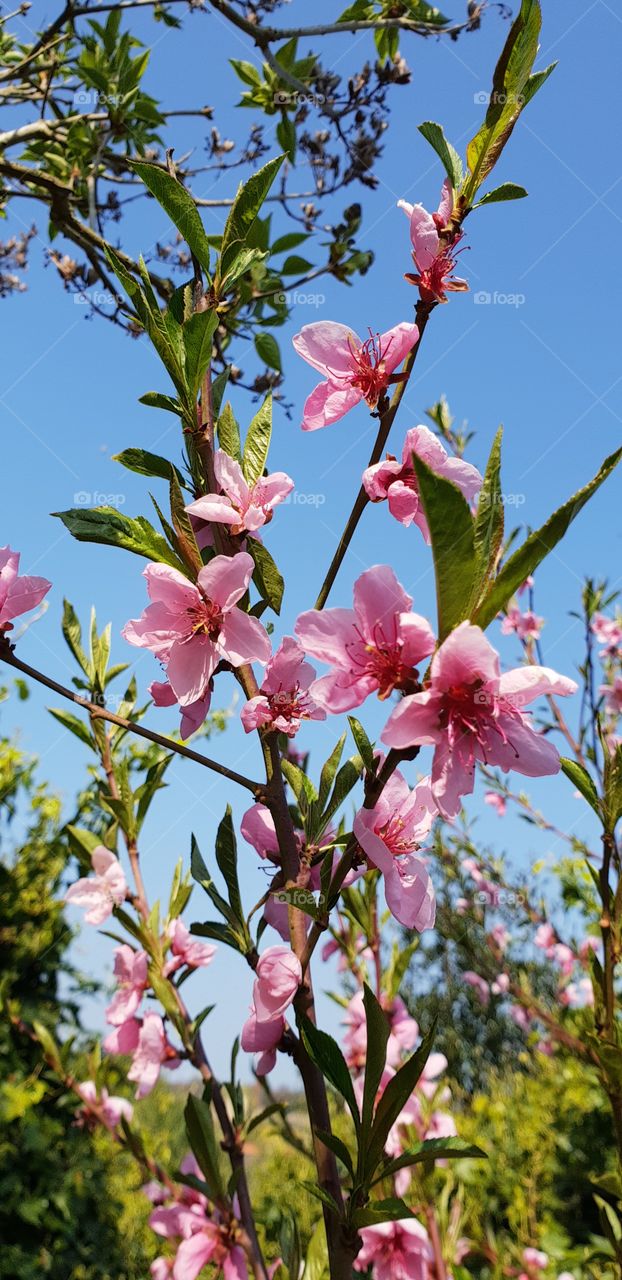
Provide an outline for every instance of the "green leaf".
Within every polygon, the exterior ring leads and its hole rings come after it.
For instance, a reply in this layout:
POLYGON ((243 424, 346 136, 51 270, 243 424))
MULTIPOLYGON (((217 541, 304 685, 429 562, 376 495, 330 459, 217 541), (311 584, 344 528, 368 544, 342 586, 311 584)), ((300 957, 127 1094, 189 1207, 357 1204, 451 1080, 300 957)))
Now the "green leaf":
POLYGON ((244 476, 249 485, 253 485, 263 474, 267 459, 270 444, 272 428, 272 395, 269 393, 260 409, 251 422, 247 434, 244 446, 242 465, 244 476))
POLYGON ((210 250, 205 230, 199 213, 190 193, 164 169, 157 165, 136 161, 132 161, 131 165, 179 231, 195 257, 208 275, 210 268, 210 250))
POLYGON ((321 771, 318 798, 320 808, 322 809, 328 799, 343 752, 346 736, 345 731, 337 743, 335 747, 324 764, 321 771))
POLYGON ((217 430, 219 446, 231 457, 238 461, 241 461, 241 448, 239 428, 230 402, 227 402, 217 420, 217 430))
POLYGON ((389 1133, 398 1116, 413 1092, 422 1073, 430 1053, 436 1031, 436 1019, 418 1049, 388 1082, 377 1104, 369 1144, 364 1155, 366 1180, 368 1184, 383 1156, 385 1144, 389 1133))
POLYGON ((191 317, 184 325, 182 330, 186 359, 186 371, 190 396, 196 398, 204 376, 211 362, 213 345, 212 339, 218 324, 218 316, 216 311, 195 311, 191 317))
POLYGON ((261 207, 284 160, 285 156, 278 156, 270 161, 250 177, 248 181, 239 188, 224 229, 221 247, 221 261, 228 249, 237 244, 243 245, 261 207))
POLYGON ((276 136, 279 145, 292 163, 294 162, 296 153, 297 136, 295 123, 291 118, 284 113, 276 128, 276 136))
POLYGON ((372 1126, 374 1107, 379 1086, 386 1063, 387 1047, 390 1031, 389 1022, 384 1011, 368 985, 364 982, 364 1004, 367 1042, 362 1113, 363 1144, 372 1126))
POLYGON ((112 460, 118 462, 127 469, 135 473, 154 478, 169 480, 173 469, 181 486, 187 488, 186 482, 182 472, 164 457, 140 448, 129 448, 118 454, 112 456, 112 460))
POLYGON ((522 0, 520 11, 511 28, 493 77, 493 85, 484 123, 467 147, 467 160, 469 175, 464 185, 462 194, 467 204, 472 205, 475 194, 496 163, 524 107, 554 68, 539 74, 537 84, 531 84, 531 70, 538 51, 538 42, 541 24, 541 12, 538 0, 522 0))
POLYGON ((398 1197, 391 1197, 387 1199, 375 1201, 364 1207, 355 1210, 352 1217, 353 1224, 357 1229, 390 1221, 400 1220, 414 1217, 412 1210, 407 1206, 404 1200, 398 1197))
POLYGON ((316 1224, 308 1246, 302 1280, 324 1280, 328 1275, 328 1253, 325 1228, 321 1216, 316 1224))
POLYGON ((318 1028, 305 1015, 297 1015, 300 1031, 307 1053, 326 1079, 330 1082, 346 1103, 351 1113, 357 1132, 360 1128, 360 1117, 349 1068, 338 1044, 332 1037, 318 1028))
POLYGON ((237 919, 230 905, 221 895, 215 885, 200 851, 194 835, 191 836, 191 874, 193 879, 202 887, 218 910, 232 927, 236 927, 237 919))
POLYGON ((373 773, 375 766, 373 745, 362 725, 354 716, 348 715, 348 720, 355 743, 359 753, 363 761, 365 768, 368 773, 373 773))
POLYGON ((182 411, 181 405, 175 398, 163 393, 153 392, 149 392, 138 398, 139 402, 147 406, 161 409, 179 416, 181 415, 182 411))
POLYGON ((80 541, 119 547, 152 561, 165 563, 184 573, 184 566, 163 538, 144 517, 131 518, 122 514, 112 507, 79 508, 51 514, 61 520, 73 537, 80 541))
POLYGON ((560 762, 562 770, 598 816, 601 816, 601 801, 594 782, 587 770, 575 760, 562 757, 560 762))
POLYGON ((329 803, 322 816, 322 825, 323 829, 328 825, 360 778, 363 770, 363 760, 358 756, 353 756, 345 762, 337 774, 329 803))
POLYGON ((255 340, 255 348, 261 360, 270 368, 282 374, 282 366, 279 346, 272 334, 265 332, 261 332, 256 335, 255 340))
POLYGON ((270 606, 277 615, 280 613, 284 590, 284 580, 270 554, 263 543, 258 542, 256 538, 248 538, 247 547, 253 559, 255 566, 253 579, 262 597, 270 606))
POLYGON ((474 207, 480 207, 484 205, 499 202, 510 201, 527 197, 528 193, 524 187, 510 182, 506 182, 487 193, 478 201, 474 207))
POLYGON ((271 247, 271 256, 284 252, 288 252, 289 250, 297 247, 309 238, 308 234, 292 232, 284 235, 276 239, 271 247))
POLYGON ((372 1185, 386 1177, 392 1177, 400 1170, 429 1160, 474 1158, 487 1159, 486 1153, 476 1146, 458 1137, 427 1139, 404 1152, 400 1156, 393 1159, 388 1159, 380 1167, 377 1175, 374 1179, 372 1185))
POLYGON ((63 709, 48 708, 50 714, 75 736, 92 750, 96 750, 95 744, 89 731, 85 724, 76 716, 70 712, 63 709))
POLYGON ((317 1129, 316 1134, 325 1146, 331 1150, 338 1158, 349 1172, 352 1177, 354 1177, 354 1168, 352 1156, 346 1144, 338 1137, 335 1134, 317 1129))
POLYGON ((422 459, 413 454, 413 462, 426 518, 430 531, 435 572, 439 638, 441 642, 467 615, 476 580, 478 566, 474 538, 474 523, 466 499, 453 483, 432 471, 422 459))
POLYGON ((91 685, 94 679, 94 674, 91 661, 87 657, 82 647, 82 635, 80 623, 73 607, 69 601, 64 598, 63 605, 62 633, 69 648, 91 685))
POLYGON ((607 831, 613 835, 614 829, 622 813, 622 745, 618 744, 612 751, 606 750, 605 755, 604 778, 604 815, 607 831))
POLYGON ((169 485, 171 516, 175 532, 175 546, 181 558, 193 576, 197 576, 203 567, 203 562, 189 515, 185 509, 184 500, 176 474, 171 469, 169 485))
POLYGON ((233 823, 231 806, 227 805, 226 812, 218 828, 216 838, 216 859, 219 868, 227 885, 231 907, 239 922, 243 921, 244 916, 239 887, 237 867, 237 843, 233 823))
POLYGON ((306 812, 309 805, 318 799, 317 793, 311 779, 293 762, 285 758, 281 758, 281 769, 294 794, 302 813, 306 812))
POLYGON ((227 365, 214 378, 212 382, 212 402, 213 412, 216 418, 220 414, 222 401, 229 379, 231 369, 231 365, 227 365))
POLYGON ((487 592, 472 618, 473 622, 484 630, 498 613, 502 611, 516 590, 554 548, 564 535, 572 522, 587 502, 614 469, 622 455, 621 448, 605 460, 595 477, 557 510, 540 529, 531 534, 505 564, 487 592))
MULTIPOLYGON (((501 449, 503 429, 500 427, 494 439, 478 500, 474 531, 474 547, 479 566, 477 586, 477 595, 481 595, 494 571, 499 551, 503 542, 504 526, 504 510, 501 489, 500 469, 501 463, 501 449)), ((471 604, 476 605, 477 600, 473 600, 471 604)))
POLYGON ((309 1193, 319 1200, 334 1214, 338 1217, 341 1217, 340 1209, 335 1200, 328 1191, 314 1183, 309 1182, 305 1180, 301 1180, 300 1185, 306 1189, 309 1193))
POLYGON ((463 168, 461 159, 454 147, 449 143, 445 136, 441 125, 432 121, 426 121, 418 126, 418 130, 434 149, 441 161, 454 190, 458 189, 461 185, 463 180, 463 168))
POLYGON ((209 1104, 189 1093, 184 1112, 184 1117, 189 1143, 210 1189, 211 1196, 220 1198, 225 1194, 220 1165, 219 1150, 209 1104))

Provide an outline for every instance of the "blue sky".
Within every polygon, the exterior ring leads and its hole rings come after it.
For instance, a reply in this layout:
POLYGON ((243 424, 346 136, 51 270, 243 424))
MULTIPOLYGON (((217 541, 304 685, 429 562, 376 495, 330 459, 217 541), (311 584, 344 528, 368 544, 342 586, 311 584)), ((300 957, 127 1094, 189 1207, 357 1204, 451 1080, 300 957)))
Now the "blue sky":
MULTIPOLYGON (((424 409, 445 393, 456 417, 476 432, 468 457, 482 469, 498 423, 505 424, 504 481, 509 522, 536 525, 587 480, 621 440, 622 398, 618 329, 621 164, 610 126, 619 109, 618 71, 622 49, 622 16, 604 0, 560 5, 546 0, 539 68, 558 58, 559 66, 516 129, 491 185, 507 179, 527 186, 528 200, 478 210, 469 220, 461 269, 472 289, 435 312, 390 442, 398 453, 405 430, 424 419, 424 409)), ((73 670, 58 627, 65 594, 85 621, 94 602, 100 621, 113 623, 115 659, 133 662, 142 693, 157 672, 150 655, 137 656, 120 638, 120 628, 146 603, 140 560, 115 550, 76 543, 48 513, 74 505, 76 494, 102 495, 129 514, 149 514, 148 484, 110 460, 123 447, 141 446, 179 458, 176 420, 137 404, 145 390, 169 390, 150 348, 96 318, 91 323, 45 262, 42 214, 20 201, 12 205, 4 236, 38 220, 41 237, 32 241, 28 292, 2 303, 3 332, 0 407, 5 463, 2 475, 3 541, 23 551, 22 570, 48 576, 54 584, 48 612, 22 639, 20 656, 67 684, 73 670)), ((299 408, 314 384, 314 374, 292 351, 290 337, 303 323, 329 318, 378 331, 411 317, 415 293, 402 279, 410 264, 407 222, 394 205, 401 196, 434 207, 443 176, 437 158, 415 129, 423 119, 437 119, 460 151, 476 130, 507 25, 491 10, 480 32, 457 42, 403 40, 413 80, 391 96, 392 113, 376 192, 349 191, 336 197, 326 214, 335 222, 346 204, 361 197, 364 208, 362 243, 377 254, 373 269, 350 290, 322 278, 309 287, 281 338, 289 399, 299 408)), ((299 498, 278 512, 266 539, 288 582, 280 635, 290 630, 298 612, 311 606, 354 496, 373 441, 374 425, 362 407, 333 427, 308 436, 277 408, 270 464, 293 475, 299 498)), ((155 48, 144 86, 171 107, 214 105, 220 134, 243 141, 253 113, 232 108, 240 87, 227 59, 255 54, 218 16, 194 13, 176 33, 135 15, 136 31, 155 48)), ((620 566, 619 480, 614 476, 581 515, 563 544, 537 574, 536 609, 547 618, 544 643, 546 663, 571 675, 581 651, 580 627, 571 617, 585 573, 617 580, 620 566)), ((178 855, 187 856, 191 830, 207 854, 228 799, 242 812, 232 789, 197 766, 176 760, 144 838, 143 861, 150 892, 162 894, 178 855)), ((383 508, 368 508, 334 590, 332 604, 349 604, 353 579, 370 563, 391 562, 419 612, 435 617, 430 555, 416 531, 400 528, 383 508)), ((45 711, 54 702, 35 686, 28 704, 13 702, 4 710, 3 727, 18 727, 24 748, 38 752, 42 775, 70 801, 84 776, 84 753, 45 711)), ((211 1054, 220 1070, 251 989, 251 976, 230 953, 190 982, 197 1004, 214 1001, 226 982, 227 1002, 210 1017, 211 1054)), ((509 851, 513 865, 525 866, 532 854, 560 852, 518 822, 481 812, 481 791, 469 805, 483 835, 509 851)), ((564 779, 530 789, 558 823, 588 834, 591 822, 564 779)), ((123 245, 135 256, 166 236, 166 224, 153 204, 143 205, 127 219, 123 245)), ((372 51, 369 35, 334 37, 323 55, 340 73, 356 68, 372 51)), ((259 773, 258 747, 235 724, 218 746, 237 768, 259 773)), ((109 945, 87 927, 75 947, 83 967, 101 973, 109 945)), ((300 734, 320 765, 342 728, 335 721, 300 734)), ((180 156, 201 140, 195 121, 173 119, 165 138, 180 156)), ((263 891, 265 879, 249 850, 242 876, 249 906, 263 891)), ((209 175, 195 189, 201 196, 230 195, 234 179, 209 175)), ((51 4, 35 3, 23 22, 40 27, 55 14, 51 4)), ((296 0, 279 15, 282 24, 309 19, 308 6, 296 0)), ((372 734, 380 731, 384 712, 370 702, 362 716, 372 734)), ((313 20, 334 19, 341 7, 323 0, 313 5, 313 20)), ((217 688, 216 704, 229 706, 235 688, 225 677, 217 688)), ((238 392, 235 403, 243 425, 252 416, 248 397, 238 392)), ((517 644, 503 640, 500 652, 510 666, 518 659, 517 644)), ((170 713, 151 711, 147 722, 166 732, 170 713)), ((207 230, 219 231, 224 214, 219 209, 206 215, 207 230)), ((88 1019, 100 1023, 99 1008, 88 1006, 88 1019)), ((321 1002, 330 1026, 335 1024, 331 1005, 321 1002)), ((244 368, 257 368, 251 351, 244 368)))

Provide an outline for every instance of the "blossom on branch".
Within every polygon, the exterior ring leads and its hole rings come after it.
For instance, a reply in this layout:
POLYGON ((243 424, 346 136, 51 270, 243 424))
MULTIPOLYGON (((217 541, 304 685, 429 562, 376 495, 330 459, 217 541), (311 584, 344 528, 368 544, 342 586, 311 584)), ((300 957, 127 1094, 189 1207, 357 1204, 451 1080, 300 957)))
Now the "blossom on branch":
POLYGON ((354 609, 336 608, 307 611, 299 616, 294 629, 305 650, 316 658, 331 665, 334 670, 311 685, 311 694, 328 712, 337 713, 353 709, 375 691, 382 700, 396 690, 407 692, 419 687, 417 665, 434 651, 435 635, 426 619, 411 611, 412 599, 406 592, 389 566, 377 565, 362 573, 354 585, 354 609))
POLYGON ((244 476, 241 465, 223 450, 218 448, 214 455, 214 471, 216 482, 223 493, 203 495, 187 506, 186 511, 193 517, 205 522, 229 524, 232 534, 237 535, 247 532, 254 533, 271 520, 274 507, 285 500, 294 487, 294 482, 285 472, 276 472, 261 477, 250 486, 244 476))
POLYGON ((53 585, 46 579, 32 576, 18 576, 20 553, 11 550, 10 546, 0 547, 0 638, 13 628, 13 619, 35 608, 41 601, 53 585))
POLYGON ((373 410, 390 384, 396 380, 394 372, 418 341, 419 331, 416 324, 403 322, 381 335, 370 332, 369 338, 363 341, 347 326, 331 321, 319 321, 303 327, 293 339, 293 345, 298 354, 326 379, 319 384, 306 400, 303 412, 302 429, 307 431, 319 429, 335 422, 363 400, 373 410))
POLYGON ((482 477, 476 468, 462 459, 449 455, 440 441, 425 425, 419 425, 407 431, 403 447, 401 462, 391 455, 366 469, 363 474, 362 483, 369 499, 376 503, 387 499, 390 513, 393 517, 407 527, 413 523, 418 527, 427 543, 431 541, 429 529, 420 499, 417 479, 413 464, 413 454, 419 457, 438 475, 450 480, 462 493, 469 504, 473 501, 482 486, 482 477))
POLYGON ((144 571, 151 603, 139 618, 128 622, 121 633, 133 645, 150 649, 165 666, 167 679, 181 707, 191 706, 208 693, 210 680, 219 661, 223 659, 236 667, 252 661, 267 662, 270 656, 270 641, 260 621, 235 607, 247 590, 254 568, 252 557, 243 551, 231 557, 217 555, 201 569, 195 584, 177 570, 162 563, 149 564, 144 571))
POLYGON ((436 212, 430 213, 420 204, 413 205, 404 200, 398 201, 398 207, 402 209, 409 219, 411 240, 416 273, 406 273, 406 280, 418 286, 422 301, 429 303, 443 303, 447 301, 446 293, 452 291, 468 291, 467 281, 452 275, 455 265, 455 247, 464 233, 454 231, 445 236, 439 234, 447 227, 453 211, 454 195, 452 185, 447 177, 442 187, 440 203, 436 212))
POLYGON ((98 925, 104 922, 112 913, 115 906, 120 906, 124 901, 128 893, 128 887, 123 870, 116 856, 100 844, 93 851, 91 858, 94 876, 79 879, 68 890, 65 896, 65 901, 70 904, 87 908, 85 916, 86 923, 98 925))
POLYGON ((248 701, 241 710, 241 720, 246 733, 265 725, 292 738, 297 733, 303 719, 322 720, 326 718, 326 711, 315 702, 309 690, 316 677, 315 669, 305 661, 304 651, 294 638, 286 636, 268 663, 259 694, 248 701))
POLYGON ((450 819, 459 812, 461 796, 473 792, 476 762, 518 772, 527 776, 543 776, 557 773, 561 766, 556 746, 542 735, 535 732, 521 708, 538 697, 548 695, 570 695, 576 691, 576 683, 548 668, 536 666, 520 667, 501 674, 498 655, 479 627, 463 621, 448 637, 436 652, 431 664, 429 685, 423 690, 405 697, 392 713, 382 735, 382 741, 391 747, 400 749, 427 744, 433 745, 432 792, 441 814, 450 819))
POLYGON ((148 986, 148 957, 145 951, 135 951, 129 944, 123 944, 115 949, 114 974, 117 981, 117 990, 106 1012, 107 1022, 114 1026, 120 1026, 134 1016, 140 1004, 144 992, 148 986))
POLYGON ((401 773, 396 770, 387 782, 379 799, 373 809, 361 808, 354 819, 353 832, 366 856, 383 874, 387 904, 394 917, 406 927, 420 931, 433 927, 435 918, 435 898, 434 889, 425 861, 415 854, 429 832, 437 812, 428 778, 411 791, 401 773))
MULTIPOLYGON (((181 708, 180 738, 185 741, 199 730, 208 715, 212 697, 213 680, 210 680, 206 691, 201 698, 190 704, 181 708)), ((177 705, 177 698, 168 681, 153 681, 148 690, 156 707, 163 707, 177 705)))

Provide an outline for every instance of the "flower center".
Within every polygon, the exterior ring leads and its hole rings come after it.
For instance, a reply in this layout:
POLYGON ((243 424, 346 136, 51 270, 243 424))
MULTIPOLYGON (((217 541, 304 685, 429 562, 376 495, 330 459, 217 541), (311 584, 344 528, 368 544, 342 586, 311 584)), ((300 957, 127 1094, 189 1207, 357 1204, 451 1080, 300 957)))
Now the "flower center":
POLYGON ((402 641, 392 640, 386 636, 381 623, 376 623, 373 629, 372 638, 368 639, 355 627, 358 640, 345 646, 351 663, 351 674, 354 681, 366 675, 371 677, 377 683, 379 699, 384 700, 395 690, 412 693, 419 690, 418 670, 402 661, 402 641))
POLYGON ((268 701, 272 712, 275 717, 282 717, 288 720, 303 717, 307 714, 307 699, 304 693, 301 693, 298 683, 293 690, 280 689, 276 693, 268 695, 268 701))
POLYGON ((375 406, 381 394, 388 384, 388 376, 384 357, 388 348, 383 352, 379 334, 373 334, 369 329, 370 337, 357 349, 349 339, 349 344, 355 369, 354 375, 350 377, 351 385, 361 391, 364 398, 370 406, 375 406))
POLYGON ((212 640, 217 639, 223 623, 223 614, 219 606, 212 601, 205 598, 187 609, 190 625, 190 638, 197 635, 205 635, 212 640))

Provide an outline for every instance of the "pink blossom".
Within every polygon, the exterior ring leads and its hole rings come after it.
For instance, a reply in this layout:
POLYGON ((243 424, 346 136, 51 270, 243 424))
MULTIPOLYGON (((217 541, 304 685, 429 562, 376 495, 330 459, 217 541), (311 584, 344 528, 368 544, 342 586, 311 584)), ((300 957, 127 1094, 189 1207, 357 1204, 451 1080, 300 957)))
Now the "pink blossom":
POLYGON ((454 203, 454 192, 449 179, 444 179, 438 211, 430 213, 420 204, 413 205, 403 200, 398 201, 398 205, 408 216, 410 224, 410 236, 413 248, 413 260, 417 270, 416 274, 407 274, 406 279, 418 286, 422 299, 427 302, 447 302, 446 293, 450 291, 465 291, 469 289, 465 280, 452 276, 455 265, 454 247, 462 237, 462 233, 454 234, 449 238, 441 238, 440 233, 448 224, 452 214, 454 203))
POLYGON ((503 635, 516 634, 520 640, 535 639, 539 638, 545 620, 529 610, 523 612, 517 607, 511 607, 501 621, 501 631, 503 635))
POLYGON ((258 1055, 255 1061, 254 1068, 257 1075, 263 1076, 269 1073, 274 1067, 276 1063, 276 1050, 286 1027, 285 1019, 281 1016, 265 1021, 260 1022, 253 1008, 242 1029, 241 1038, 241 1046, 244 1051, 254 1053, 258 1055))
MULTIPOLYGON (((400 996, 395 996, 386 1011, 390 1028, 386 1059, 388 1066, 395 1068, 399 1063, 403 1052, 413 1049, 419 1037, 418 1023, 409 1014, 406 1006, 400 996)), ((364 1069, 367 1049, 367 1032, 363 993, 360 989, 349 1001, 343 1021, 347 1029, 343 1039, 343 1052, 349 1067, 358 1071, 364 1069)))
POLYGON ((588 936, 580 944, 578 953, 582 963, 589 965, 591 954, 598 954, 600 947, 600 942, 596 937, 588 936))
POLYGON ((591 980, 587 977, 583 977, 577 983, 571 982, 564 988, 560 994, 560 1002, 564 1005, 572 1008, 583 1007, 592 1007, 594 1003, 594 994, 591 980))
POLYGON ((545 951, 549 957, 552 953, 552 949, 556 942, 556 934, 554 928, 550 923, 546 922, 538 926, 534 935, 534 944, 539 948, 545 951))
POLYGON ((248 809, 241 820, 240 829, 241 833, 245 840, 250 843, 262 859, 267 858, 276 863, 280 862, 280 854, 279 843, 273 818, 267 806, 257 802, 248 809))
POLYGON ((557 773, 561 766, 556 746, 532 728, 529 719, 521 710, 524 705, 545 694, 568 695, 576 691, 576 683, 548 668, 529 665, 501 674, 498 655, 479 627, 463 621, 448 637, 433 656, 430 672, 430 682, 424 691, 406 696, 391 714, 382 736, 382 741, 394 749, 432 743, 435 747, 432 774, 432 791, 440 812, 449 819, 459 812, 461 796, 473 792, 476 761, 531 776, 539 776, 557 773))
POLYGON ((138 1045, 142 1021, 133 1016, 112 1031, 102 1040, 102 1047, 106 1053, 123 1055, 127 1056, 135 1051, 138 1045))
POLYGON ((145 1017, 139 1032, 138 1044, 134 1052, 132 1064, 128 1072, 128 1078, 137 1084, 136 1098, 141 1099, 151 1092, 158 1079, 161 1066, 165 1061, 171 1066, 178 1063, 174 1052, 167 1039, 162 1019, 158 1014, 148 1013, 145 1017))
POLYGON ((431 829, 436 813, 428 778, 411 790, 398 769, 390 777, 374 809, 360 809, 354 820, 353 833, 369 859, 383 874, 387 904, 395 918, 406 927, 420 931, 433 927, 435 918, 435 900, 434 889, 425 862, 414 854, 431 829))
POLYGON ((506 814, 507 805, 505 797, 496 791, 487 791, 484 795, 484 802, 495 810, 495 811, 500 818, 506 814))
POLYGON ((426 1230, 414 1217, 401 1220, 382 1223, 360 1229, 362 1247, 353 1264, 355 1270, 363 1271, 372 1266, 374 1280, 428 1280, 429 1268, 434 1259, 426 1230))
POLYGON ((44 578, 29 576, 18 576, 20 554, 6 546, 0 549, 0 638, 13 628, 12 619, 35 608, 41 601, 50 589, 52 584, 44 578))
POLYGON ((534 578, 532 575, 528 575, 528 576, 524 581, 517 589, 517 595, 520 596, 526 592, 532 589, 534 585, 534 578))
POLYGON ((599 694, 604 697, 604 701, 606 710, 609 714, 616 718, 622 715, 622 675, 616 675, 611 684, 604 684, 599 687, 599 694))
POLYGON ((509 1015, 516 1025, 524 1032, 528 1032, 531 1026, 532 1018, 528 1011, 522 1005, 514 1004, 508 1009, 509 1015))
POLYGON ((564 976, 568 976, 573 972, 576 962, 576 958, 570 947, 563 943, 555 943, 552 949, 552 953, 551 957, 560 968, 564 976))
POLYGON ((259 1021, 269 1021, 283 1014, 291 1003, 302 980, 302 970, 299 958, 286 946, 275 945, 265 949, 257 964, 255 981, 253 991, 253 1004, 259 1021))
POLYGON ((374 503, 387 499, 391 514, 405 526, 415 523, 422 533, 426 543, 430 543, 429 527, 420 501, 417 480, 413 465, 413 453, 421 458, 436 474, 452 481, 470 503, 482 485, 482 477, 475 467, 459 458, 450 456, 434 433, 425 426, 421 425, 408 430, 404 443, 401 462, 390 455, 384 460, 367 468, 363 474, 362 483, 368 496, 374 503))
POLYGON ((549 1258, 547 1254, 533 1247, 528 1247, 523 1250, 522 1259, 523 1263, 529 1268, 540 1270, 546 1269, 549 1262, 549 1258))
POLYGON ((463 978, 466 983, 473 988, 482 1005, 487 1006, 490 1000, 490 987, 487 981, 483 977, 472 971, 468 970, 463 973, 463 978))
POLYGON ((70 887, 65 896, 65 901, 74 905, 86 907, 85 921, 90 924, 98 925, 104 922, 112 913, 114 907, 122 904, 128 892, 128 888, 122 868, 116 856, 100 844, 93 851, 91 858, 94 876, 79 879, 70 887))
POLYGON ((274 507, 283 501, 295 486, 293 480, 283 472, 275 472, 261 477, 253 484, 249 485, 244 476, 241 465, 224 451, 218 448, 214 455, 214 472, 216 481, 222 493, 201 496, 185 508, 188 513, 202 521, 229 524, 232 534, 237 535, 247 532, 254 532, 271 520, 274 507))
POLYGON ((330 321, 321 321, 304 326, 292 341, 298 354, 325 378, 307 398, 303 412, 302 430, 316 430, 337 421, 364 399, 370 408, 374 408, 390 383, 395 370, 418 340, 419 332, 415 324, 403 322, 381 335, 370 332, 370 337, 364 342, 347 326, 330 321))
POLYGON ((502 923, 491 928, 490 935, 495 945, 501 953, 505 952, 511 939, 511 935, 502 923))
POLYGON ((268 663, 259 694, 248 701, 241 711, 242 724, 247 733, 260 727, 267 726, 292 738, 298 731, 303 719, 324 720, 327 712, 316 704, 309 690, 316 677, 315 669, 305 661, 304 653, 299 643, 293 637, 285 637, 268 663))
POLYGON ((492 983, 490 989, 493 994, 498 995, 505 995, 509 991, 510 983, 510 979, 508 973, 499 973, 496 978, 492 983))
MULTIPOLYGON (((190 704, 180 708, 181 713, 180 736, 184 742, 201 727, 207 717, 210 707, 213 685, 213 680, 210 680, 206 691, 201 698, 190 704)), ((166 707, 177 705, 177 698, 168 681, 153 681, 148 690, 156 707, 166 707)))
POLYGON ((173 1280, 173 1259, 162 1256, 158 1256, 150 1265, 150 1274, 153 1280, 173 1280))
POLYGON ((382 700, 396 690, 407 690, 417 686, 418 677, 417 664, 433 652, 435 640, 430 626, 424 618, 411 612, 412 598, 404 591, 390 566, 374 566, 363 573, 354 584, 354 609, 332 608, 321 611, 311 610, 300 615, 294 629, 307 652, 332 666, 332 671, 315 682, 311 691, 314 698, 330 712, 337 713, 349 710, 361 704, 374 690, 382 700))
POLYGON ((252 557, 243 551, 233 556, 217 555, 200 570, 196 585, 175 569, 164 564, 149 564, 144 571, 151 602, 139 619, 129 621, 123 629, 124 638, 131 644, 150 649, 165 665, 167 678, 181 707, 189 707, 207 694, 210 680, 219 661, 223 659, 235 667, 254 661, 267 662, 270 655, 270 642, 262 623, 235 606, 247 590, 254 568, 252 557))
POLYGON ((171 921, 168 927, 168 934, 172 941, 170 958, 166 962, 163 968, 163 974, 168 977, 179 968, 186 966, 190 969, 208 966, 216 952, 216 947, 208 943, 204 943, 193 937, 182 920, 178 918, 171 921))
POLYGON ((114 972, 117 983, 117 990, 106 1012, 107 1021, 114 1026, 120 1026, 134 1016, 140 1004, 144 992, 148 985, 147 969, 148 965, 148 956, 143 950, 136 951, 126 943, 115 949, 114 972))
POLYGON ((622 641, 622 623, 616 619, 607 618, 603 613, 596 612, 591 623, 591 629, 597 639, 603 646, 599 656, 604 657, 613 657, 617 655, 622 641))
POLYGON ((225 1280, 247 1280, 247 1270, 244 1251, 235 1241, 229 1228, 214 1221, 204 1219, 202 1226, 188 1238, 183 1240, 178 1248, 173 1268, 173 1280, 195 1280, 206 1264, 211 1263, 221 1272, 225 1280))
POLYGON ((76 1091, 84 1103, 84 1107, 87 1112, 94 1106, 98 1110, 93 1112, 109 1131, 115 1130, 123 1117, 130 1124, 133 1116, 133 1108, 131 1103, 124 1098, 118 1096, 110 1095, 105 1087, 102 1087, 101 1094, 98 1098, 96 1083, 89 1080, 77 1086, 76 1091))

